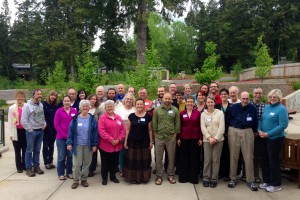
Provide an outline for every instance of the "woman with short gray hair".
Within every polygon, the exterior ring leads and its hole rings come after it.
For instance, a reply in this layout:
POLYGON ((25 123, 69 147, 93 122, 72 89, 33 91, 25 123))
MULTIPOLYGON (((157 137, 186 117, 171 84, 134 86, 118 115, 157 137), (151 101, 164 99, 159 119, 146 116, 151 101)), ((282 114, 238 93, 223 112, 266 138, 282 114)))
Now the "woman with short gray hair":
POLYGON ((262 153, 262 167, 263 183, 259 185, 259 189, 264 189, 268 192, 276 192, 281 190, 281 167, 280 158, 281 150, 285 140, 285 130, 288 125, 288 112, 284 105, 279 102, 282 100, 282 93, 279 89, 275 89, 268 93, 268 96, 270 104, 265 106, 263 113, 259 122, 258 131, 260 137, 263 138, 262 153))
POLYGON ((101 139, 100 140, 99 145, 101 157, 101 165, 102 185, 107 185, 108 171, 110 174, 110 180, 115 183, 119 183, 119 181, 116 177, 116 172, 118 167, 119 159, 119 152, 122 148, 122 142, 120 142, 124 139, 125 133, 125 126, 123 121, 121 117, 114 113, 114 101, 110 100, 107 100, 104 105, 105 105, 105 112, 100 118, 98 122, 98 131, 101 139))
POLYGON ((73 171, 74 181, 71 187, 72 189, 76 189, 79 183, 80 178, 81 180, 81 185, 84 187, 88 187, 87 179, 89 171, 89 167, 92 160, 92 156, 93 152, 97 151, 97 147, 99 140, 98 138, 97 123, 95 119, 92 115, 88 113, 90 108, 90 100, 80 100, 79 107, 80 113, 73 118, 71 122, 68 135, 67 146, 68 150, 72 151, 73 157, 73 171))

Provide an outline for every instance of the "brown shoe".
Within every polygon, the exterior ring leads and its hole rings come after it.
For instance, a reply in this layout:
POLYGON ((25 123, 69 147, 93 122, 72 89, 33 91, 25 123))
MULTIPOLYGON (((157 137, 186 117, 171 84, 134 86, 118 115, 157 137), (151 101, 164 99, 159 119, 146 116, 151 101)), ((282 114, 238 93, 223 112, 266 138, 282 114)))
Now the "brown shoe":
POLYGON ((34 177, 35 175, 35 173, 31 170, 33 169, 26 169, 26 175, 29 177, 34 177))
POLYGON ((78 187, 78 183, 73 183, 71 187, 72 189, 76 189, 78 187))
POLYGON ((39 168, 41 167, 34 167, 34 173, 39 174, 39 175, 44 174, 44 171, 39 168))
POLYGON ((82 180, 81 183, 82 186, 84 187, 88 187, 89 185, 86 180, 82 180))

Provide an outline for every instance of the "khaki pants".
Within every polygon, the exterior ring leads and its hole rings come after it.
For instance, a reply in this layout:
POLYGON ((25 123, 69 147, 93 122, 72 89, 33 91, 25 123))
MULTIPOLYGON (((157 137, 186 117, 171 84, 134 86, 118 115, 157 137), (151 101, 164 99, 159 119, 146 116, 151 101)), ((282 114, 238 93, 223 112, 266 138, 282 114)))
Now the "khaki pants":
POLYGON ((203 142, 204 152, 204 163, 203 176, 203 180, 207 181, 211 179, 218 180, 220 163, 220 159, 222 151, 223 143, 223 141, 221 141, 211 146, 209 142, 203 142))
POLYGON ((77 154, 75 155, 73 155, 73 170, 74 182, 77 183, 78 183, 80 179, 83 180, 87 180, 88 175, 89 171, 89 167, 91 163, 92 159, 92 156, 93 152, 91 151, 90 150, 88 146, 82 146, 78 145, 76 148, 77 154))
POLYGON ((164 151, 165 151, 165 146, 168 156, 168 165, 167 172, 168 176, 174 176, 175 174, 175 166, 174 168, 175 161, 175 157, 176 139, 176 135, 175 133, 171 140, 161 140, 157 138, 155 138, 155 145, 156 163, 156 175, 158 176, 162 176, 163 174, 163 163, 162 163, 164 151))
POLYGON ((253 163, 254 151, 254 136, 253 132, 251 128, 245 129, 239 129, 231 127, 229 127, 228 136, 228 141, 230 153, 230 176, 231 180, 236 180, 237 178, 237 165, 239 157, 240 151, 241 150, 245 162, 246 174, 246 178, 247 182, 253 182, 254 180, 254 167, 253 163))

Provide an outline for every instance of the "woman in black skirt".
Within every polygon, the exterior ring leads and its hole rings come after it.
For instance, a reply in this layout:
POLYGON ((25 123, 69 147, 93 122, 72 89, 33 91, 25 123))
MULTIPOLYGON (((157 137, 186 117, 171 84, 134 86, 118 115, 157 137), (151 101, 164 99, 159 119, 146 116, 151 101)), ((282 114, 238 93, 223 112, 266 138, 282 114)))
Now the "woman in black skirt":
POLYGON ((149 114, 145 112, 145 103, 143 99, 139 98, 135 101, 136 112, 129 115, 125 140, 124 146, 126 150, 125 157, 125 165, 124 169, 123 174, 127 181, 133 183, 138 183, 142 182, 144 183, 149 181, 151 177, 151 149, 153 145, 153 141, 151 123, 152 118, 149 114))

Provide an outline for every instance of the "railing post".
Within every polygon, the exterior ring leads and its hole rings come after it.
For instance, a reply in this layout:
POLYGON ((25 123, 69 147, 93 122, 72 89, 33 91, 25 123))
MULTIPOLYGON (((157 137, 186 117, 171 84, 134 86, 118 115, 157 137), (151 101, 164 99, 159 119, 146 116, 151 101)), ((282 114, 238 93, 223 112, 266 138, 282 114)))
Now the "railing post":
POLYGON ((0 110, 0 145, 1 143, 4 147, 5 145, 5 135, 4 130, 5 132, 4 123, 4 110, 0 110))

